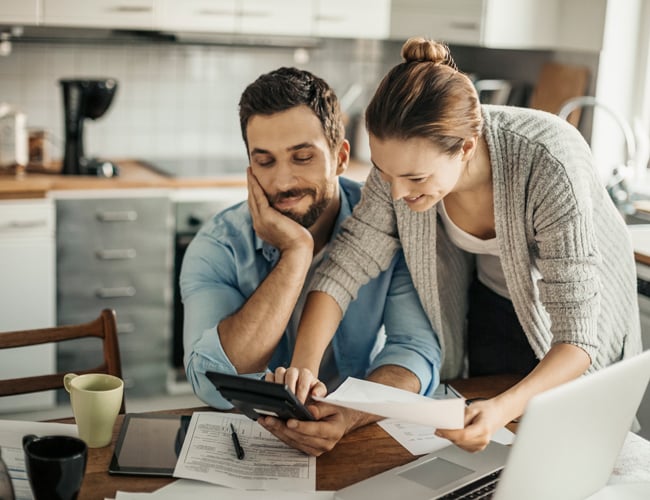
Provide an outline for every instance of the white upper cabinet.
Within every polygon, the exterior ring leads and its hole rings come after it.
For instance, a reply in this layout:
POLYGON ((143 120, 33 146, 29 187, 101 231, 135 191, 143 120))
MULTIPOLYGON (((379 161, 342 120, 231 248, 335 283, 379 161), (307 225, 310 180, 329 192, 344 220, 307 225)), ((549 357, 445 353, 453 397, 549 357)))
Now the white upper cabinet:
POLYGON ((156 5, 156 28, 164 30, 173 30, 203 32, 233 33, 235 31, 238 9, 238 0, 185 0, 181 1, 175 0, 157 0, 156 5))
POLYGON ((53 26, 88 27, 140 29, 152 29, 154 22, 154 0, 43 0, 42 24, 53 26))
POLYGON ((0 0, 0 23, 15 24, 24 24, 31 25, 39 23, 39 11, 38 0, 0 0))
POLYGON ((309 0, 240 0, 239 22, 238 31, 245 34, 293 35, 308 36, 312 34, 313 20, 313 2, 309 0))
POLYGON ((557 0, 391 0, 391 17, 390 38, 395 39, 406 39, 412 36, 422 35, 451 44, 471 45, 498 48, 516 48, 520 49, 553 48, 556 43, 557 0))
POLYGON ((156 12, 156 29, 212 33, 264 34, 275 35, 297 35, 304 36, 312 34, 313 20, 313 2, 301 0, 155 0, 156 12))
POLYGON ((315 0, 314 36, 371 39, 384 39, 388 38, 390 26, 390 0, 360 0, 352 2, 348 0, 315 0))

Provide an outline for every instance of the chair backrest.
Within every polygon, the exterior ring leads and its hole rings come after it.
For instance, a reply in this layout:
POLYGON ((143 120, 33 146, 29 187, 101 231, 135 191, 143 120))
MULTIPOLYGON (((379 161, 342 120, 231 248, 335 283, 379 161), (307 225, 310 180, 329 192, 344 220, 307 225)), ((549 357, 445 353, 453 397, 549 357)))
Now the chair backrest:
MULTIPOLYGON (((0 333, 0 349, 13 348, 91 337, 96 337, 103 340, 103 363, 90 369, 74 370, 76 374, 93 373, 105 373, 122 378, 115 312, 110 309, 104 309, 96 320, 82 324, 39 329, 0 333)), ((10 379, 0 380, 0 397, 20 394, 24 394, 64 388, 63 382, 64 372, 49 374, 10 379)), ((120 413, 125 413, 125 402, 123 397, 120 413)))

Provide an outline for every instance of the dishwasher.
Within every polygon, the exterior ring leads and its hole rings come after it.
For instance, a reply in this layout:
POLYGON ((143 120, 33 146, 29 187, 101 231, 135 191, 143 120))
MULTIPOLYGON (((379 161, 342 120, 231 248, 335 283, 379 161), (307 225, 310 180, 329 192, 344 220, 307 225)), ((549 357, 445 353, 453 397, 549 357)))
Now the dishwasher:
MULTIPOLYGON (((640 314, 642 338, 643 350, 650 349, 650 266, 639 262, 636 263, 637 275, 637 283, 639 310, 640 314)), ((637 417, 642 427, 639 434, 645 438, 650 440, 650 385, 647 389, 638 411, 637 417)))
MULTIPOLYGON (((0 289, 0 332, 43 328, 55 326, 55 212, 53 200, 49 199, 13 200, 0 201, 0 264, 1 268, 0 289)), ((56 352, 53 344, 42 345, 0 350, 0 378, 12 378, 55 373, 56 363, 56 352)), ((42 409, 55 406, 55 391, 3 397, 0 413, 42 409)))

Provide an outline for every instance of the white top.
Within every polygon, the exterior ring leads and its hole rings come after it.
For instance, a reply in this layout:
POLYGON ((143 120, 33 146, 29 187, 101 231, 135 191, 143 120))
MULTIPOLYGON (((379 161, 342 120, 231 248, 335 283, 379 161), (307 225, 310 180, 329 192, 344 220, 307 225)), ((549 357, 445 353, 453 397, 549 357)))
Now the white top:
POLYGON ((500 254, 496 237, 490 239, 484 240, 464 231, 455 224, 447 214, 444 204, 442 199, 438 205, 438 211, 440 214, 446 231, 450 239, 454 245, 463 250, 476 255, 477 275, 480 282, 496 293, 506 298, 510 299, 510 295, 507 288, 505 277, 501 264, 500 254))

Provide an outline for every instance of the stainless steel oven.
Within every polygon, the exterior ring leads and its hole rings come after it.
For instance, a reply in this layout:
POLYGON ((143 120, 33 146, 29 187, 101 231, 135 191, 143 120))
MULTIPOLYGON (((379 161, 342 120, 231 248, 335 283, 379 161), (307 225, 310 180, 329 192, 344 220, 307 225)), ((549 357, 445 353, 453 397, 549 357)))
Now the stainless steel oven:
POLYGON ((171 394, 186 393, 191 391, 186 379, 183 362, 183 325, 184 317, 183 306, 180 293, 179 279, 183 259, 188 246, 202 225, 217 213, 230 206, 246 199, 247 193, 245 186, 233 188, 196 189, 186 189, 178 190, 173 196, 175 215, 174 262, 173 324, 171 354, 171 366, 167 382, 167 389, 171 394))

